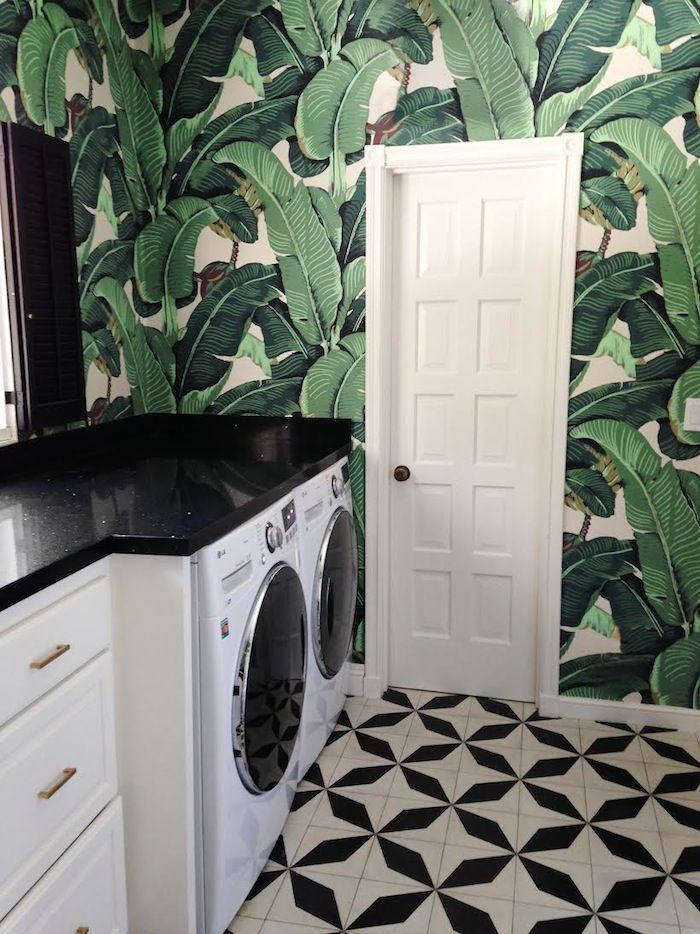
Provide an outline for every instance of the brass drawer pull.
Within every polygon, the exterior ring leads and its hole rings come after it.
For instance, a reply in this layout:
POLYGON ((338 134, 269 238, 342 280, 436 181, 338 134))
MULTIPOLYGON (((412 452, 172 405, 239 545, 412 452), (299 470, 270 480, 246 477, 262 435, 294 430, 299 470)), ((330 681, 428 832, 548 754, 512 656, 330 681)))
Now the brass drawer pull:
POLYGON ((89 927, 85 926, 82 926, 77 928, 75 934, 89 934, 89 927))
POLYGON ((56 646, 52 652, 43 659, 31 663, 29 668, 36 670, 41 670, 70 650, 71 646, 68 644, 61 644, 56 646))
POLYGON ((72 767, 63 769, 61 776, 55 783, 48 788, 38 792, 38 797, 45 800, 49 799, 63 787, 76 773, 77 769, 72 767))

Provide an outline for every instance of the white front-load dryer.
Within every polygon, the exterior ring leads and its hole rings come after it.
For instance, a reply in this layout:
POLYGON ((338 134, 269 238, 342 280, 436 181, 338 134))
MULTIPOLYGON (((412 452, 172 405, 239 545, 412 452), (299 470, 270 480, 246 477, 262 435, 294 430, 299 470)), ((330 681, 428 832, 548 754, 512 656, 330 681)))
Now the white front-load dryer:
POLYGON ((203 899, 199 909, 199 929, 206 934, 223 934, 266 862, 287 817, 299 778, 299 743, 307 657, 307 617, 305 596, 299 574, 299 545, 294 497, 287 498, 197 555, 198 651, 198 715, 195 723, 199 744, 201 811, 198 866, 203 899))
POLYGON ((301 531, 301 569, 308 609, 307 681, 300 740, 300 772, 302 776, 319 755, 331 732, 345 703, 352 641, 358 572, 357 545, 352 510, 348 459, 344 458, 307 483, 298 490, 301 531))

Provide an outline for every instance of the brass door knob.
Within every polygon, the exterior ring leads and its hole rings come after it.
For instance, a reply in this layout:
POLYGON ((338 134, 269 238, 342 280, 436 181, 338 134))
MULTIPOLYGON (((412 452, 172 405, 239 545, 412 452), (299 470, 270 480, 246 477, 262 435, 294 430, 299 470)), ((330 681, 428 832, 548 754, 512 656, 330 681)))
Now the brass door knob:
POLYGON ((394 468, 394 477, 398 482, 403 482, 409 479, 411 475, 411 471, 406 465, 400 465, 394 468))

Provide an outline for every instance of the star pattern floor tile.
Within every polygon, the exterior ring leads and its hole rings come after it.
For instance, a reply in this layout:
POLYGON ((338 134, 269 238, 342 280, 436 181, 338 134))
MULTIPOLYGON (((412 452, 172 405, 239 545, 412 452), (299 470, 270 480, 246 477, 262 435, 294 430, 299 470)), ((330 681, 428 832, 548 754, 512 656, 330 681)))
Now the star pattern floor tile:
POLYGON ((380 701, 349 698, 325 749, 301 782, 290 817, 264 870, 228 931, 234 934, 360 934, 394 932, 405 934, 662 934, 700 932, 700 743, 697 736, 659 728, 541 718, 532 705, 459 695, 390 689, 380 701))

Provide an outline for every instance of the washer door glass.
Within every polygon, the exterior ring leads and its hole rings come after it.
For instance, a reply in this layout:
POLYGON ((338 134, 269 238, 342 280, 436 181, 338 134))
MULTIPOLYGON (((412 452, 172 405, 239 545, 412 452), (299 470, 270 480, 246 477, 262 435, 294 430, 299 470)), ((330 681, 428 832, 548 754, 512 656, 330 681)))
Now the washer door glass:
POLYGON ((332 518, 321 549, 316 584, 316 620, 314 644, 316 657, 322 674, 327 678, 332 678, 338 673, 348 658, 352 639, 357 582, 357 548, 353 517, 347 509, 339 508, 332 518))
POLYGON ((233 704, 233 747, 242 777, 249 790, 256 792, 269 791, 279 783, 287 770, 298 736, 304 695, 306 656, 305 644, 306 610, 303 589, 297 573, 288 565, 280 564, 270 572, 256 600, 242 647, 233 704))

